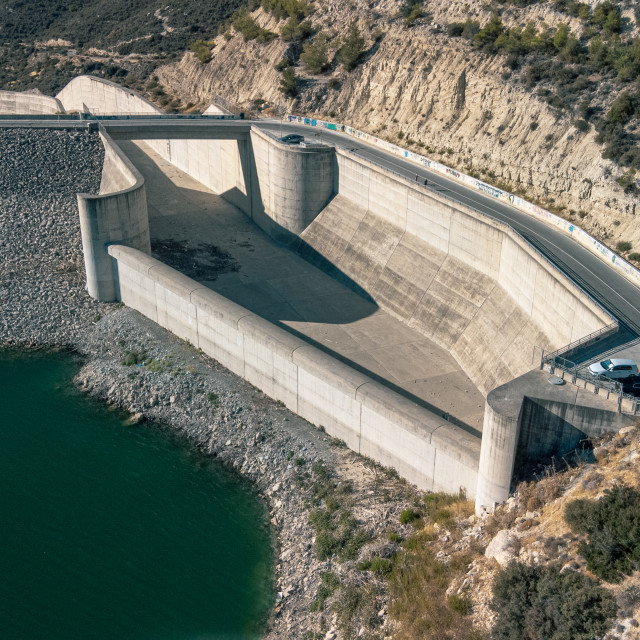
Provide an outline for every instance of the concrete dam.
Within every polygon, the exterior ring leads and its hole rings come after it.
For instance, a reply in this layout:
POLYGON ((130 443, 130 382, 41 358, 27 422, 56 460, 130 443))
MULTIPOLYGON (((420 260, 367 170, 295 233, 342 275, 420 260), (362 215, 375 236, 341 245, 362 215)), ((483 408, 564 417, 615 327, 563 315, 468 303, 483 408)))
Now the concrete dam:
MULTIPOLYGON (((402 476, 426 490, 465 491, 480 511, 507 497, 515 463, 565 450, 582 438, 624 425, 632 420, 600 396, 574 386, 552 387, 545 372, 535 370, 542 351, 553 351, 615 322, 612 317, 510 228, 343 149, 314 144, 291 148, 250 123, 210 121, 196 125, 133 121, 104 121, 100 126, 106 152, 100 196, 78 195, 88 289, 96 300, 124 302, 191 343, 298 414, 345 442, 351 449, 397 469, 402 476), (238 261, 238 268, 211 279, 189 276, 150 256, 152 240, 176 234, 223 248, 238 261)), ((105 113, 158 113, 153 105, 111 83, 84 77, 73 80, 57 97, 65 109, 105 113)))

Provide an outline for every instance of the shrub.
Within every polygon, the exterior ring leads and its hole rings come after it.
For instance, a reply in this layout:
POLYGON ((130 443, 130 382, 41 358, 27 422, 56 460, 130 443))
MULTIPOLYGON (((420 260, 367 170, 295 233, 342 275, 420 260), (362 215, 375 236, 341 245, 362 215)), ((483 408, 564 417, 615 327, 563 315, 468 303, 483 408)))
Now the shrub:
POLYGON ((283 70, 281 79, 279 89, 285 96, 292 98, 298 96, 298 89, 299 79, 292 67, 288 67, 283 70))
POLYGON ((328 66, 327 38, 325 34, 321 33, 317 35, 313 42, 304 44, 302 53, 300 59, 311 73, 317 74, 323 72, 328 66))
POLYGON ((533 640, 587 640, 604 635, 616 613, 616 603, 612 596, 588 577, 573 571, 562 573, 554 566, 529 566, 513 561, 496 576, 491 607, 499 615, 492 633, 492 640, 519 640, 526 638, 533 640))
POLYGON ((632 247, 632 243, 628 241, 621 241, 617 243, 616 247, 619 252, 623 252, 630 251, 632 247))
POLYGON ((293 61, 289 58, 287 57, 283 57, 276 65, 276 69, 281 72, 286 68, 294 66, 294 65, 293 61))
POLYGON ((371 571, 379 576, 383 576, 389 574, 392 569, 392 563, 389 559, 380 557, 375 557, 371 559, 370 566, 371 571))
POLYGON ((308 37, 314 32, 310 21, 306 20, 301 22, 298 18, 294 16, 289 19, 281 29, 281 36, 284 41, 289 42, 300 42, 308 37))
POLYGON ((198 59, 201 64, 205 64, 211 61, 212 57, 211 51, 211 47, 203 40, 197 40, 190 44, 190 50, 195 53, 198 59))
POLYGON ((574 123, 575 128, 582 132, 587 132, 590 128, 589 123, 585 120, 581 119, 577 119, 574 123))
POLYGON ((640 262, 640 253, 636 252, 633 252, 629 254, 628 258, 633 261, 638 262, 640 262))
POLYGON ((626 124, 634 114, 636 110, 637 97, 633 96, 628 92, 624 92, 619 95, 613 103, 606 117, 608 122, 626 124))
POLYGON ((414 521, 421 516, 412 509, 410 508, 402 511, 401 515, 399 520, 401 524, 408 524, 414 521))
POLYGON ((457 613, 462 615, 466 615, 470 613, 472 608, 471 603, 467 598, 459 596, 454 594, 448 597, 448 603, 451 609, 457 613))
POLYGON ((586 535, 587 539, 582 541, 579 546, 579 552, 587 561, 588 568, 597 576, 608 581, 617 582, 625 575, 629 574, 640 565, 640 493, 635 489, 621 484, 608 491, 597 501, 580 501, 576 506, 575 501, 568 504, 565 510, 565 519, 573 531, 586 535))
POLYGON ((321 582, 318 588, 317 595, 310 608, 311 611, 321 611, 324 609, 325 601, 333 594, 340 584, 338 577, 331 570, 320 574, 321 582))

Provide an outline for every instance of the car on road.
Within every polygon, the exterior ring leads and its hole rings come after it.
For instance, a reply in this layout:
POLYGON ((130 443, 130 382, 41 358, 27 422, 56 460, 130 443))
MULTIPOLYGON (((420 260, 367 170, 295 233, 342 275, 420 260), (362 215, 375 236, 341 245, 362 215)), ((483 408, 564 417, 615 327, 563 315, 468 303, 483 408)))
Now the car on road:
POLYGON ((589 367, 590 374, 595 377, 603 377, 615 380, 623 380, 638 375, 638 368, 636 364, 633 360, 625 359, 616 359, 614 358, 591 364, 589 367))
POLYGON ((304 141, 304 136, 297 134, 289 134, 282 137, 278 138, 278 141, 287 144, 298 144, 304 141))

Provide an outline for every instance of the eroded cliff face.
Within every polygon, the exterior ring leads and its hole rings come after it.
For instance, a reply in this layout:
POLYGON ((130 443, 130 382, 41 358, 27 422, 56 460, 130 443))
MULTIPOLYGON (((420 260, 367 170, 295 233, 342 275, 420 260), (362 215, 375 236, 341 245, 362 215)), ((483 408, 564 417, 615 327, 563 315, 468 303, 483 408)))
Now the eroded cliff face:
MULTIPOLYGON (((573 125, 578 113, 552 108, 511 74, 502 55, 488 56, 461 39, 447 36, 446 24, 471 18, 485 24, 490 14, 477 2, 453 1, 441 7, 434 2, 423 5, 431 17, 408 29, 397 16, 400 1, 379 2, 325 0, 316 4, 316 12, 310 17, 314 27, 329 33, 329 60, 333 58, 350 22, 356 19, 369 47, 362 64, 348 74, 334 59, 330 71, 316 76, 306 73, 302 62, 295 69, 302 80, 299 98, 287 101, 278 89, 281 76, 275 67, 290 47, 279 39, 269 43, 245 42, 242 35, 230 30, 231 38, 217 37, 211 62, 202 66, 190 52, 177 63, 159 68, 157 75, 166 90, 205 107, 217 94, 246 108, 259 98, 271 105, 282 105, 292 112, 332 119, 383 137, 514 192, 553 208, 614 248, 619 240, 629 240, 637 251, 640 247, 640 228, 636 216, 637 197, 626 193, 615 181, 625 170, 601 157, 602 145, 596 143, 594 127, 583 133, 573 125), (376 40, 376 29, 385 34, 376 40)), ((532 20, 549 25, 573 21, 545 4, 522 10, 504 10, 502 21, 510 26, 532 20)), ((607 108, 611 101, 608 84, 594 76, 593 102, 607 108)), ((260 25, 278 33, 283 24, 260 10, 251 14, 260 25)))

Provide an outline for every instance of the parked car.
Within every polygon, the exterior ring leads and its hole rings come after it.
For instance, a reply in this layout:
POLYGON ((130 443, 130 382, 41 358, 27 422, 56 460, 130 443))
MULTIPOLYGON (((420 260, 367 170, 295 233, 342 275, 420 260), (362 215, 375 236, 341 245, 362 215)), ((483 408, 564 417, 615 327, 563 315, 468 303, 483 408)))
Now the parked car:
POLYGON ((621 380, 629 378, 638 374, 638 367, 634 361, 627 359, 606 359, 601 362, 590 364, 589 371, 592 376, 596 377, 600 376, 615 380, 621 380))
POLYGON ((297 134, 289 134, 277 139, 281 142, 287 144, 298 144, 304 141, 304 136, 297 134))

